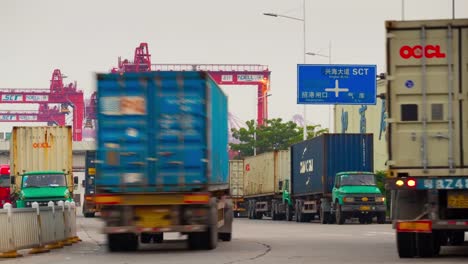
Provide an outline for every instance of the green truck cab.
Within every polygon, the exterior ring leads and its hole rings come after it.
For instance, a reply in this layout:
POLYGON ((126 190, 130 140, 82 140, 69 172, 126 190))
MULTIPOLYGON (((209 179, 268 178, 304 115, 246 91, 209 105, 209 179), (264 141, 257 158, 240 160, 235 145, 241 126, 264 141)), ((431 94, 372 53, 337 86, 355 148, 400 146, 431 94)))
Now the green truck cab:
MULTIPOLYGON (((67 176, 65 173, 58 171, 37 171, 33 172, 29 172, 21 175, 20 189, 15 193, 16 197, 15 201, 17 208, 31 207, 33 202, 37 202, 41 206, 47 206, 50 201, 54 202, 55 205, 59 201, 73 201, 72 193, 69 190, 67 180, 67 176)), ((15 177, 12 177, 12 184, 15 185, 15 177)), ((75 176, 74 182, 76 183, 78 179, 75 176)))
POLYGON ((371 223, 373 218, 376 217, 379 224, 385 223, 386 217, 386 210, 385 197, 377 186, 376 181, 375 174, 371 172, 357 172, 352 171, 336 173, 335 182, 332 192, 332 206, 337 224, 343 224, 347 218, 359 218, 359 223, 371 223))

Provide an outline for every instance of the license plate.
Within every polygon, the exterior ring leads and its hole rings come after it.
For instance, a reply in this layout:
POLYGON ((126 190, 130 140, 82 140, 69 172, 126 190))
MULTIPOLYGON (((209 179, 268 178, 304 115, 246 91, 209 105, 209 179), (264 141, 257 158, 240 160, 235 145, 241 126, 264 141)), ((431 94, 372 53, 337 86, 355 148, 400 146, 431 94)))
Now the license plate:
POLYGON ((363 211, 369 211, 370 210, 370 206, 360 206, 360 210, 363 211))
POLYGON ((448 193, 447 202, 447 206, 448 208, 461 209, 468 208, 468 192, 464 191, 449 191, 448 193))
POLYGON ((145 228, 157 228, 166 227, 171 225, 171 219, 170 210, 166 208, 154 207, 143 208, 136 208, 135 213, 139 220, 138 219, 137 226, 145 228))
POLYGON ((468 189, 468 178, 439 178, 437 179, 425 179, 417 180, 417 189, 444 189, 448 190, 455 189, 468 189))

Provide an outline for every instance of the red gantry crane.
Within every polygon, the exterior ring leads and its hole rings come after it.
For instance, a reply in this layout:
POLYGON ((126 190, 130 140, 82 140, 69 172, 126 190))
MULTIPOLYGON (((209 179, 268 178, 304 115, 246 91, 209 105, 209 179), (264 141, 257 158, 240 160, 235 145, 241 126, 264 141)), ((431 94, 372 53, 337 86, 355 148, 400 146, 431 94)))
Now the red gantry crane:
POLYGON ((49 108, 47 104, 41 104, 38 111, 28 110, 20 110, 10 111, 0 110, 0 122, 47 122, 48 125, 57 125, 62 126, 66 124, 65 118, 66 112, 61 112, 59 108, 55 105, 53 108, 49 108))
MULTIPOLYGON (((62 74, 58 68, 53 71, 49 89, 33 88, 35 89, 18 89, 0 88, 0 103, 3 104, 32 104, 30 103, 40 104, 39 112, 55 111, 54 108, 49 109, 48 104, 60 104, 61 106, 60 112, 65 113, 69 112, 68 108, 69 106, 73 108, 73 141, 82 141, 82 132, 84 112, 84 104, 83 91, 77 89, 76 82, 64 86, 62 74)), ((22 120, 18 122, 28 122, 31 120, 22 120)), ((21 115, 15 117, 19 119, 21 115)), ((53 121, 53 119, 49 119, 48 121, 53 121)), ((23 119, 27 117, 22 116, 23 119)))
POLYGON ((267 93, 269 89, 271 71, 270 73, 268 66, 247 64, 246 65, 228 64, 151 64, 151 57, 147 43, 141 43, 135 50, 133 61, 118 59, 118 66, 112 69, 113 73, 124 72, 166 71, 203 71, 208 72, 215 82, 220 85, 250 85, 257 86, 257 124, 262 126, 267 118, 268 120, 268 98, 267 93))

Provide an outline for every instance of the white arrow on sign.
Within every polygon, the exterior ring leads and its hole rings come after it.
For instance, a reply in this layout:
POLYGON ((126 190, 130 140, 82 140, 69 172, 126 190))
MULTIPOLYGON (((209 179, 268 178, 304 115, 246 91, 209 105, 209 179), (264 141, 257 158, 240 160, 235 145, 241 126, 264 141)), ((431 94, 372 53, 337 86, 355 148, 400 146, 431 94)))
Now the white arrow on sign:
POLYGON ((350 90, 347 88, 341 88, 339 87, 339 83, 338 79, 336 80, 335 81, 335 87, 333 88, 325 88, 325 91, 329 92, 333 92, 335 93, 335 97, 338 97, 340 92, 347 92, 350 90))

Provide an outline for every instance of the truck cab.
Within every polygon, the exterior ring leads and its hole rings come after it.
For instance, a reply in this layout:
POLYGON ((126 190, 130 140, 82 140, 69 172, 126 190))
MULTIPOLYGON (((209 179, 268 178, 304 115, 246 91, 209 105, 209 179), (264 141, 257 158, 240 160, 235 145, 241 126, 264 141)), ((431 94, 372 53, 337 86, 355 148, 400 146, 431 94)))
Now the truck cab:
POLYGON ((385 223, 386 217, 386 209, 385 198, 376 184, 375 174, 371 172, 351 172, 341 172, 336 174, 332 195, 332 206, 337 224, 343 224, 346 219, 355 218, 359 218, 359 223, 371 223, 373 218, 376 217, 379 224, 385 223))
POLYGON ((0 208, 4 208, 2 207, 7 203, 11 203, 10 194, 10 169, 9 165, 5 164, 1 164, 3 165, 0 165, 0 208))
MULTIPOLYGON (((56 171, 38 171, 36 172, 28 172, 23 174, 20 178, 21 179, 20 188, 16 193, 17 198, 16 201, 16 207, 19 208, 31 207, 33 202, 38 202, 40 206, 47 206, 50 200, 56 204, 59 201, 71 201, 73 200, 67 184, 67 176, 64 172, 56 171)), ((12 177, 12 184, 15 184, 15 177, 12 177)))

